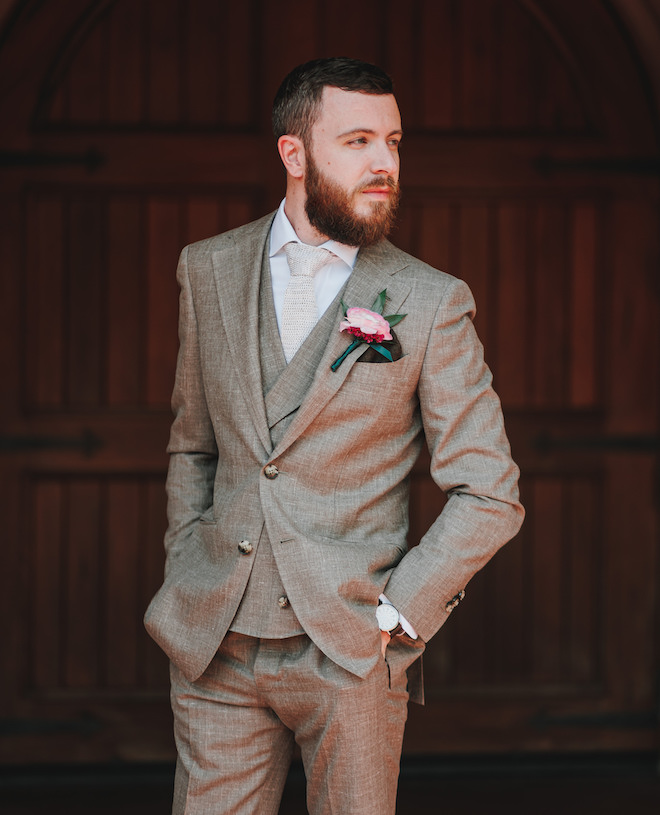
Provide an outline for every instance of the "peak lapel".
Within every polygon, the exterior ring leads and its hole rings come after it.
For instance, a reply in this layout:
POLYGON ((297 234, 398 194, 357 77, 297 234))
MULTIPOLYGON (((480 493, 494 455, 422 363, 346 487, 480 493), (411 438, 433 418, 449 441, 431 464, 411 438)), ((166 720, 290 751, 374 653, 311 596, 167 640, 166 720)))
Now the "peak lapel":
MULTIPOLYGON (((407 265, 404 255, 395 252, 387 241, 360 251, 355 267, 347 283, 341 298, 348 307, 357 306, 371 309, 378 295, 384 289, 388 290, 384 314, 398 313, 410 291, 410 284, 396 278, 396 273, 407 265)), ((330 339, 321 357, 312 382, 296 416, 275 450, 275 454, 280 454, 301 434, 343 384, 355 363, 368 347, 365 343, 351 353, 334 373, 330 366, 347 349, 351 339, 339 331, 339 324, 343 316, 340 303, 335 309, 335 328, 331 330, 330 339)))
POLYGON ((262 265, 273 215, 255 223, 252 231, 242 235, 240 241, 234 241, 225 248, 213 252, 212 257, 220 311, 227 339, 227 349, 218 348, 218 353, 229 352, 235 367, 239 374, 238 378, 249 413, 259 438, 269 455, 272 449, 264 402, 259 350, 259 294, 262 265))

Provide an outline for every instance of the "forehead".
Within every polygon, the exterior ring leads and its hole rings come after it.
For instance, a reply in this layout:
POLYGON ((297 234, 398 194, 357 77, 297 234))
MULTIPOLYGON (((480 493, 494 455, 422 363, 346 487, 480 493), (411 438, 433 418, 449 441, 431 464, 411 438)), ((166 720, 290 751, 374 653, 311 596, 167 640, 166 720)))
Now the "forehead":
POLYGON ((323 132, 327 135, 339 134, 351 131, 368 130, 379 132, 390 133, 401 129, 401 119, 395 97, 391 94, 370 94, 362 92, 345 91, 339 88, 326 86, 323 90, 321 112, 313 128, 314 132, 323 132))

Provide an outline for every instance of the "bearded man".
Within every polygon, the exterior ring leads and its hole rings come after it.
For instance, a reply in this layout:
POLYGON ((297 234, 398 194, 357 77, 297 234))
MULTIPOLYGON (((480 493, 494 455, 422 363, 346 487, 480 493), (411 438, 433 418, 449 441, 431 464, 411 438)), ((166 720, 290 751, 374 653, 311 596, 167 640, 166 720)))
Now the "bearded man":
POLYGON ((178 757, 173 812, 194 815, 276 815, 295 742, 299 745, 306 775, 310 815, 390 815, 394 812, 399 764, 408 698, 422 701, 420 655, 463 596, 468 579, 519 529, 523 514, 499 404, 472 323, 474 304, 466 284, 396 249, 388 240, 399 198, 400 117, 390 78, 376 66, 344 58, 316 60, 294 69, 277 92, 272 113, 278 149, 287 174, 286 196, 278 211, 254 223, 185 248, 180 259, 180 349, 173 398, 175 416, 169 444, 167 560, 165 581, 146 613, 146 627, 171 659, 172 701, 178 757), (408 478, 425 438, 430 451, 432 477, 447 496, 447 504, 418 546, 408 550, 408 478))

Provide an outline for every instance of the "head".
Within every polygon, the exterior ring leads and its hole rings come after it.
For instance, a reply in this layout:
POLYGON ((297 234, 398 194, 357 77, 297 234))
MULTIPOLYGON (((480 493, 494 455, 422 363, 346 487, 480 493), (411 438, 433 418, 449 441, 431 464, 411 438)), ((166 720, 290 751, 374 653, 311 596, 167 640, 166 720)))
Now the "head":
POLYGON ((315 231, 318 243, 329 237, 351 245, 364 246, 379 240, 387 234, 393 225, 399 198, 398 175, 399 168, 398 147, 401 136, 400 118, 390 79, 380 68, 357 60, 342 58, 332 58, 312 61, 296 68, 286 77, 276 96, 273 109, 273 127, 278 140, 278 148, 287 172, 287 213, 302 239, 309 239, 300 234, 301 219, 315 231))

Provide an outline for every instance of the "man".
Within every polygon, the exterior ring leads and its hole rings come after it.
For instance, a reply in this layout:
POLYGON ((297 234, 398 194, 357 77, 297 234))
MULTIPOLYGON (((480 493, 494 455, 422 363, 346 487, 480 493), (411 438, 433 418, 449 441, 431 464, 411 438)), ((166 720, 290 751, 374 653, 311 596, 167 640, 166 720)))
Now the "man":
POLYGON ((273 117, 279 152, 287 174, 286 198, 275 215, 184 249, 180 262, 180 350, 173 399, 175 415, 169 446, 167 561, 165 582, 146 614, 147 629, 171 658, 172 698, 178 755, 174 812, 192 815, 276 815, 295 739, 303 755, 310 815, 387 815, 393 813, 408 694, 421 701, 419 655, 462 597, 468 580, 520 527, 522 512, 500 408, 471 320, 475 308, 467 285, 399 251, 385 240, 397 208, 401 122, 389 77, 374 66, 350 59, 323 59, 298 67, 285 79, 275 99, 273 117), (431 452, 433 478, 449 497, 445 508, 418 546, 407 551, 408 477, 425 438, 431 452))

